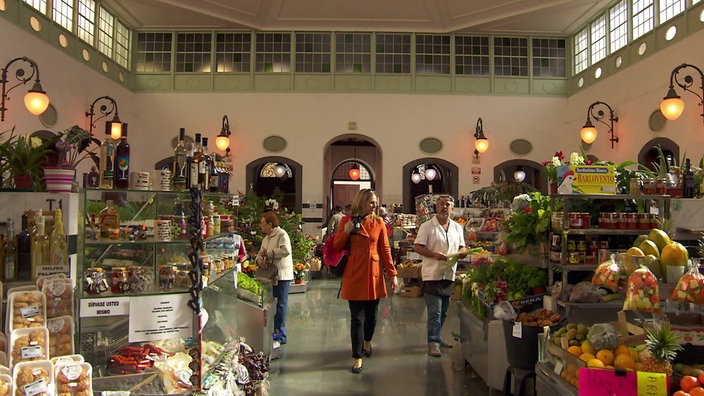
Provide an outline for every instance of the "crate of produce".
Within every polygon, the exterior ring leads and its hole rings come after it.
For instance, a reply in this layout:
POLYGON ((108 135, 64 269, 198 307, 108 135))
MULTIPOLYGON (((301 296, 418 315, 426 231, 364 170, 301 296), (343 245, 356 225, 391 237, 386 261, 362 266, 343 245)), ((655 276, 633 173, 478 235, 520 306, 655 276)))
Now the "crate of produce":
POLYGON ((413 298, 422 296, 422 289, 420 285, 414 285, 410 286, 404 286, 400 289, 399 296, 404 297, 408 297, 413 298))
POLYGON ((397 269, 397 275, 399 278, 416 279, 421 279, 421 265, 416 262, 408 261, 398 265, 396 269, 397 269))
MULTIPOLYGON (((516 311, 516 313, 527 312, 543 307, 543 301, 545 294, 539 294, 537 295, 528 296, 518 299, 512 300, 508 300, 516 311)), ((484 294, 482 290, 478 290, 477 294, 481 303, 486 307, 491 317, 493 318, 493 311, 495 304, 490 304, 485 300, 484 294)))

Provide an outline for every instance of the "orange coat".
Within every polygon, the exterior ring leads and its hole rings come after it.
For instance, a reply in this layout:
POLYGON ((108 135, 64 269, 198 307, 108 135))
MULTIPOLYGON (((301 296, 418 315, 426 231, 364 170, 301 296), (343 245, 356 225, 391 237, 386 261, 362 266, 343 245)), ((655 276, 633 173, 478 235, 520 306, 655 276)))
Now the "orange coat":
MULTIPOLYGON (((383 262, 387 277, 396 276, 397 272, 394 265, 384 221, 378 217, 373 218, 367 217, 363 222, 359 232, 349 235, 350 241, 350 253, 342 280, 340 298, 348 300, 375 300, 388 296, 381 266, 383 262)), ((335 250, 340 251, 344 250, 348 237, 344 231, 346 223, 350 222, 352 217, 346 216, 341 220, 334 238, 333 245, 335 250)))

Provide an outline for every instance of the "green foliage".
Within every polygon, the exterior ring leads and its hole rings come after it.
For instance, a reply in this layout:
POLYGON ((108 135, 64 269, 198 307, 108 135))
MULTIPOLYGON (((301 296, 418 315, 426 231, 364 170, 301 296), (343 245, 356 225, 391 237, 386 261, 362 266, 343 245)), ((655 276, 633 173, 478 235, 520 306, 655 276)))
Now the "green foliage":
POLYGON ((518 252, 522 252, 532 245, 537 245, 547 240, 547 234, 550 229, 552 212, 550 206, 550 197, 542 195, 539 191, 533 193, 516 197, 512 206, 513 212, 507 222, 508 234, 506 238, 507 242, 513 243, 518 252))
POLYGON ((0 159, 4 165, 3 168, 8 171, 14 176, 28 175, 32 177, 34 190, 38 192, 41 188, 41 183, 43 176, 43 157, 50 152, 40 138, 15 134, 15 127, 10 132, 9 137, 0 144, 0 159))
POLYGON ((511 201, 514 197, 518 195, 537 191, 533 185, 521 182, 502 182, 498 183, 493 183, 489 186, 481 188, 475 191, 471 192, 471 197, 473 202, 480 203, 488 207, 495 206, 500 206, 511 201))

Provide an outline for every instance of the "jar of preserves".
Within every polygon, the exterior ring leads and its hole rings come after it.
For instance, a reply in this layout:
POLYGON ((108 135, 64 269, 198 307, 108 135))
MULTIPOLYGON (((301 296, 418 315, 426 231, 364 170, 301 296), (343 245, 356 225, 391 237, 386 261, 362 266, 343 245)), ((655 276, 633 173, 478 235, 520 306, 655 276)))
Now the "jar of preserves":
POLYGON ((87 269, 86 270, 84 276, 84 286, 83 288, 85 293, 92 295, 95 295, 103 293, 110 289, 109 285, 102 268, 98 267, 92 267, 87 269))
POLYGON ((590 229, 591 219, 590 214, 587 212, 583 212, 585 213, 580 213, 582 228, 588 229, 589 227, 590 229))
POLYGON ((129 290, 132 293, 142 293, 148 290, 152 284, 153 280, 153 275, 152 270, 148 269, 144 267, 136 266, 128 266, 129 290))
POLYGON ((618 219, 618 229, 628 229, 628 223, 627 214, 625 213, 620 213, 618 219))
POLYGON ((568 217, 569 221, 569 226, 574 229, 578 229, 583 227, 583 219, 580 213, 570 213, 568 217))
POLYGON ((568 252, 575 252, 577 249, 575 240, 571 239, 568 239, 567 244, 567 248, 568 252))
POLYGON ((111 292, 114 294, 126 294, 129 290, 129 285, 128 272, 125 267, 114 267, 111 272, 111 277, 110 275, 111 283, 111 292))
POLYGON ((633 230, 638 228, 637 223, 637 214, 635 213, 626 213, 626 219, 627 229, 631 229, 633 230))
POLYGON ((158 270, 158 274, 159 286, 162 290, 169 290, 173 287, 177 271, 176 266, 171 264, 166 264, 168 265, 163 265, 159 266, 158 270))
POLYGON ((569 261, 568 259, 569 264, 574 265, 580 264, 580 253, 576 252, 573 252, 569 254, 569 261))
POLYGON ((638 213, 636 217, 637 228, 641 230, 648 230, 651 228, 650 225, 650 221, 646 213, 638 213))

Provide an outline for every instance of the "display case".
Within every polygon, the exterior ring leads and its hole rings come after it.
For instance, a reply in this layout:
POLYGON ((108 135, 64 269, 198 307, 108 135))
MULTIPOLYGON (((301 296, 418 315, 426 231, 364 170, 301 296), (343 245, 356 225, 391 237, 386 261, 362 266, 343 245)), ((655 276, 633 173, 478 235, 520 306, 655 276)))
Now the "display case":
MULTIPOLYGON (((116 356, 125 347, 144 343, 176 345, 198 344, 197 331, 200 319, 189 306, 194 281, 190 280, 192 243, 188 238, 194 235, 191 212, 198 210, 204 243, 202 282, 196 282, 206 290, 235 294, 236 283, 226 276, 234 271, 235 246, 228 220, 228 195, 203 193, 202 205, 192 205, 192 192, 187 192, 86 189, 79 205, 84 219, 82 229, 79 233, 79 260, 77 281, 79 301, 77 316, 77 349, 94 367, 94 376, 137 373, 145 369, 140 365, 124 364, 124 360, 116 356), (230 287, 222 287, 228 281, 230 287)), ((229 326, 233 328, 234 312, 225 305, 217 309, 229 326)), ((215 295, 208 291, 203 297, 204 304, 215 295)))
POLYGON ((558 304, 565 309, 570 321, 576 320, 575 315, 581 313, 579 322, 592 323, 598 321, 604 311, 613 311, 623 304, 622 300, 597 304, 568 302, 567 287, 564 285, 576 283, 582 275, 590 280, 601 259, 598 254, 600 249, 609 252, 628 249, 638 235, 647 234, 652 228, 656 228, 658 219, 668 219, 670 215, 670 197, 666 195, 588 194, 565 194, 552 196, 552 212, 557 214, 557 223, 553 222, 550 268, 560 270, 563 287, 563 293, 558 304), (562 201, 562 211, 555 211, 557 199, 562 201), (631 204, 631 211, 620 210, 626 203, 631 204), (583 207, 590 207, 591 211, 584 211, 583 207))

